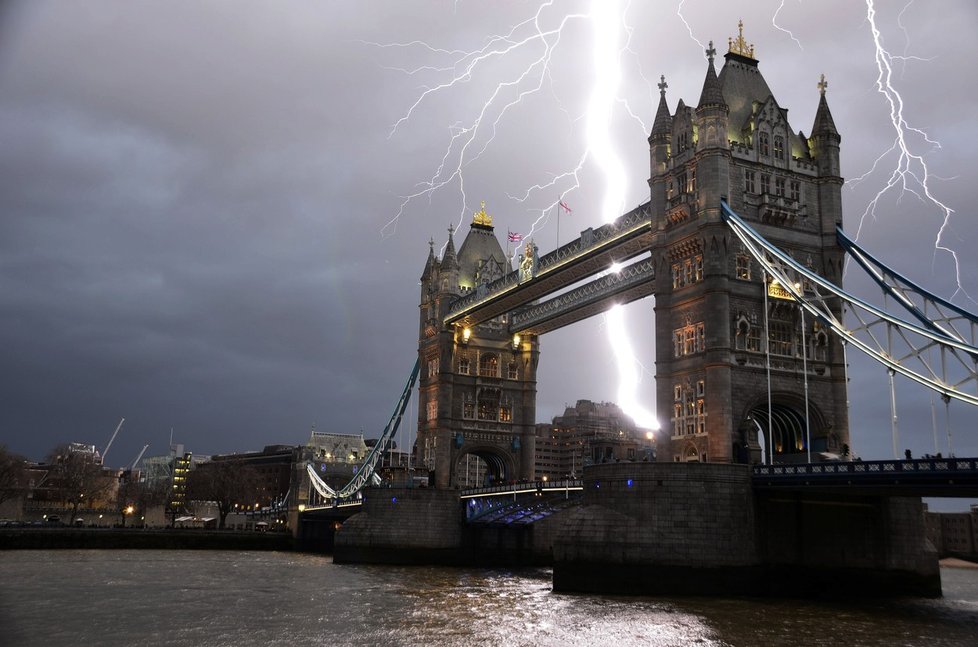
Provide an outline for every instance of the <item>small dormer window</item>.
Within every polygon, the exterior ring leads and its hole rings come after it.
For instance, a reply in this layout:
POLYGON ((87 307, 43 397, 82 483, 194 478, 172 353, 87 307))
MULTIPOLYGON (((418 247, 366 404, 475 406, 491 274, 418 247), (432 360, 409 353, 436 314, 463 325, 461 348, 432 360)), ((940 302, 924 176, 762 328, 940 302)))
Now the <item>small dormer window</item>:
POLYGON ((678 134, 677 143, 678 152, 682 152, 688 149, 688 132, 684 131, 678 134))
POLYGON ((780 160, 784 160, 785 156, 784 140, 783 136, 778 135, 774 137, 774 155, 775 159, 780 160))
POLYGON ((769 134, 765 132, 761 132, 759 135, 759 151, 761 155, 766 156, 770 155, 770 138, 769 134))

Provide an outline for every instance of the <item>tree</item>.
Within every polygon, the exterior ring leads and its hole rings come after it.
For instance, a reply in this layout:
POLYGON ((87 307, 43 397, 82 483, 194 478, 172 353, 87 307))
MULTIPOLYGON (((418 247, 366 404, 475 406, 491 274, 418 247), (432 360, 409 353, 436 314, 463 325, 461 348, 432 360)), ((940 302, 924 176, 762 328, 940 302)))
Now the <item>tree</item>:
POLYGON ((60 445, 48 455, 48 462, 52 467, 52 473, 50 478, 51 488, 57 499, 66 507, 71 509, 69 522, 75 518, 79 507, 84 503, 93 506, 97 498, 109 490, 113 481, 112 475, 105 474, 94 453, 80 450, 70 445, 60 445))
POLYGON ((26 459, 9 451, 5 445, 0 444, 0 505, 8 500, 15 498, 24 492, 26 488, 26 459))
POLYGON ((227 516, 231 511, 236 503, 248 504, 256 498, 258 475, 254 468, 245 464, 243 460, 227 459, 202 464, 189 474, 186 500, 211 501, 217 505, 219 516, 219 528, 224 529, 227 516))
POLYGON ((120 515, 123 528, 126 524, 126 517, 135 513, 145 514, 149 508, 163 504, 167 499, 168 489, 165 483, 161 483, 154 485, 132 479, 131 473, 127 471, 120 476, 119 486, 116 495, 115 506, 120 515))

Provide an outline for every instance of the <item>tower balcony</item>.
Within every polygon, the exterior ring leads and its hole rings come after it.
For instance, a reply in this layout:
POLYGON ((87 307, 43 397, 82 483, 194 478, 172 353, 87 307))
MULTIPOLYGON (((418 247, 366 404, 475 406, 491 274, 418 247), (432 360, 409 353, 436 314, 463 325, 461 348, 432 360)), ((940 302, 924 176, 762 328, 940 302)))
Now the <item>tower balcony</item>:
POLYGON ((760 221, 769 224, 784 226, 791 226, 797 224, 798 218, 807 218, 808 214, 807 205, 801 203, 784 195, 778 195, 770 193, 745 194, 745 204, 756 208, 760 221))

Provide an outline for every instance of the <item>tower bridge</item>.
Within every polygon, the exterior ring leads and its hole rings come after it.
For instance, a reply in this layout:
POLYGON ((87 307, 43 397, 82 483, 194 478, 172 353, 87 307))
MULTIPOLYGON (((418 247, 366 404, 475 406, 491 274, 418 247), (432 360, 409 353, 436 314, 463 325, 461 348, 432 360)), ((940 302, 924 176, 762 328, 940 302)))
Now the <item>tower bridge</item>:
MULTIPOLYGON (((944 397, 978 405, 978 319, 892 271, 843 234, 839 136, 827 103, 823 76, 810 134, 793 128, 760 72, 758 61, 741 34, 731 42, 719 75, 711 42, 699 102, 668 107, 665 77, 650 137, 650 201, 544 255, 528 240, 514 269, 495 235, 492 217, 482 204, 457 252, 452 228, 440 259, 432 241, 420 281, 418 361, 377 451, 382 453, 417 378, 419 399, 415 462, 429 474, 430 488, 372 489, 337 537, 337 561, 475 561, 503 550, 551 556, 556 589, 648 592, 693 589, 755 592, 790 587, 799 581, 931 594, 940 588, 936 558, 925 546, 920 495, 972 496, 978 489, 978 462, 971 459, 842 463, 850 445, 845 348, 859 349, 887 368, 890 377, 901 374, 944 397), (462 524, 459 506, 479 507, 468 494, 459 499, 463 459, 478 456, 487 488, 533 479, 537 379, 541 335, 631 300, 655 297, 656 405, 662 422, 656 462, 594 465, 586 469, 580 487, 583 505, 547 503, 498 513, 521 521, 510 535, 498 523, 462 524), (847 253, 875 279, 885 306, 878 307, 843 291, 842 273, 847 253)), ((371 467, 343 490, 347 497, 373 482, 371 467)), ((533 497, 535 485, 513 494, 533 497)))

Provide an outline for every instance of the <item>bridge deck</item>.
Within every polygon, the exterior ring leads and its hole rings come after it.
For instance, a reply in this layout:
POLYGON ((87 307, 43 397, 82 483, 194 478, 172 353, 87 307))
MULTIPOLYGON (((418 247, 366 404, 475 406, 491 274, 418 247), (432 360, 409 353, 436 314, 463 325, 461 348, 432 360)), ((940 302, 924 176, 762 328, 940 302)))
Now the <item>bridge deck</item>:
POLYGON ((755 491, 806 491, 844 492, 848 494, 886 494, 894 496, 978 497, 978 458, 923 458, 925 459, 802 464, 796 465, 760 465, 753 468, 753 486, 755 491))

